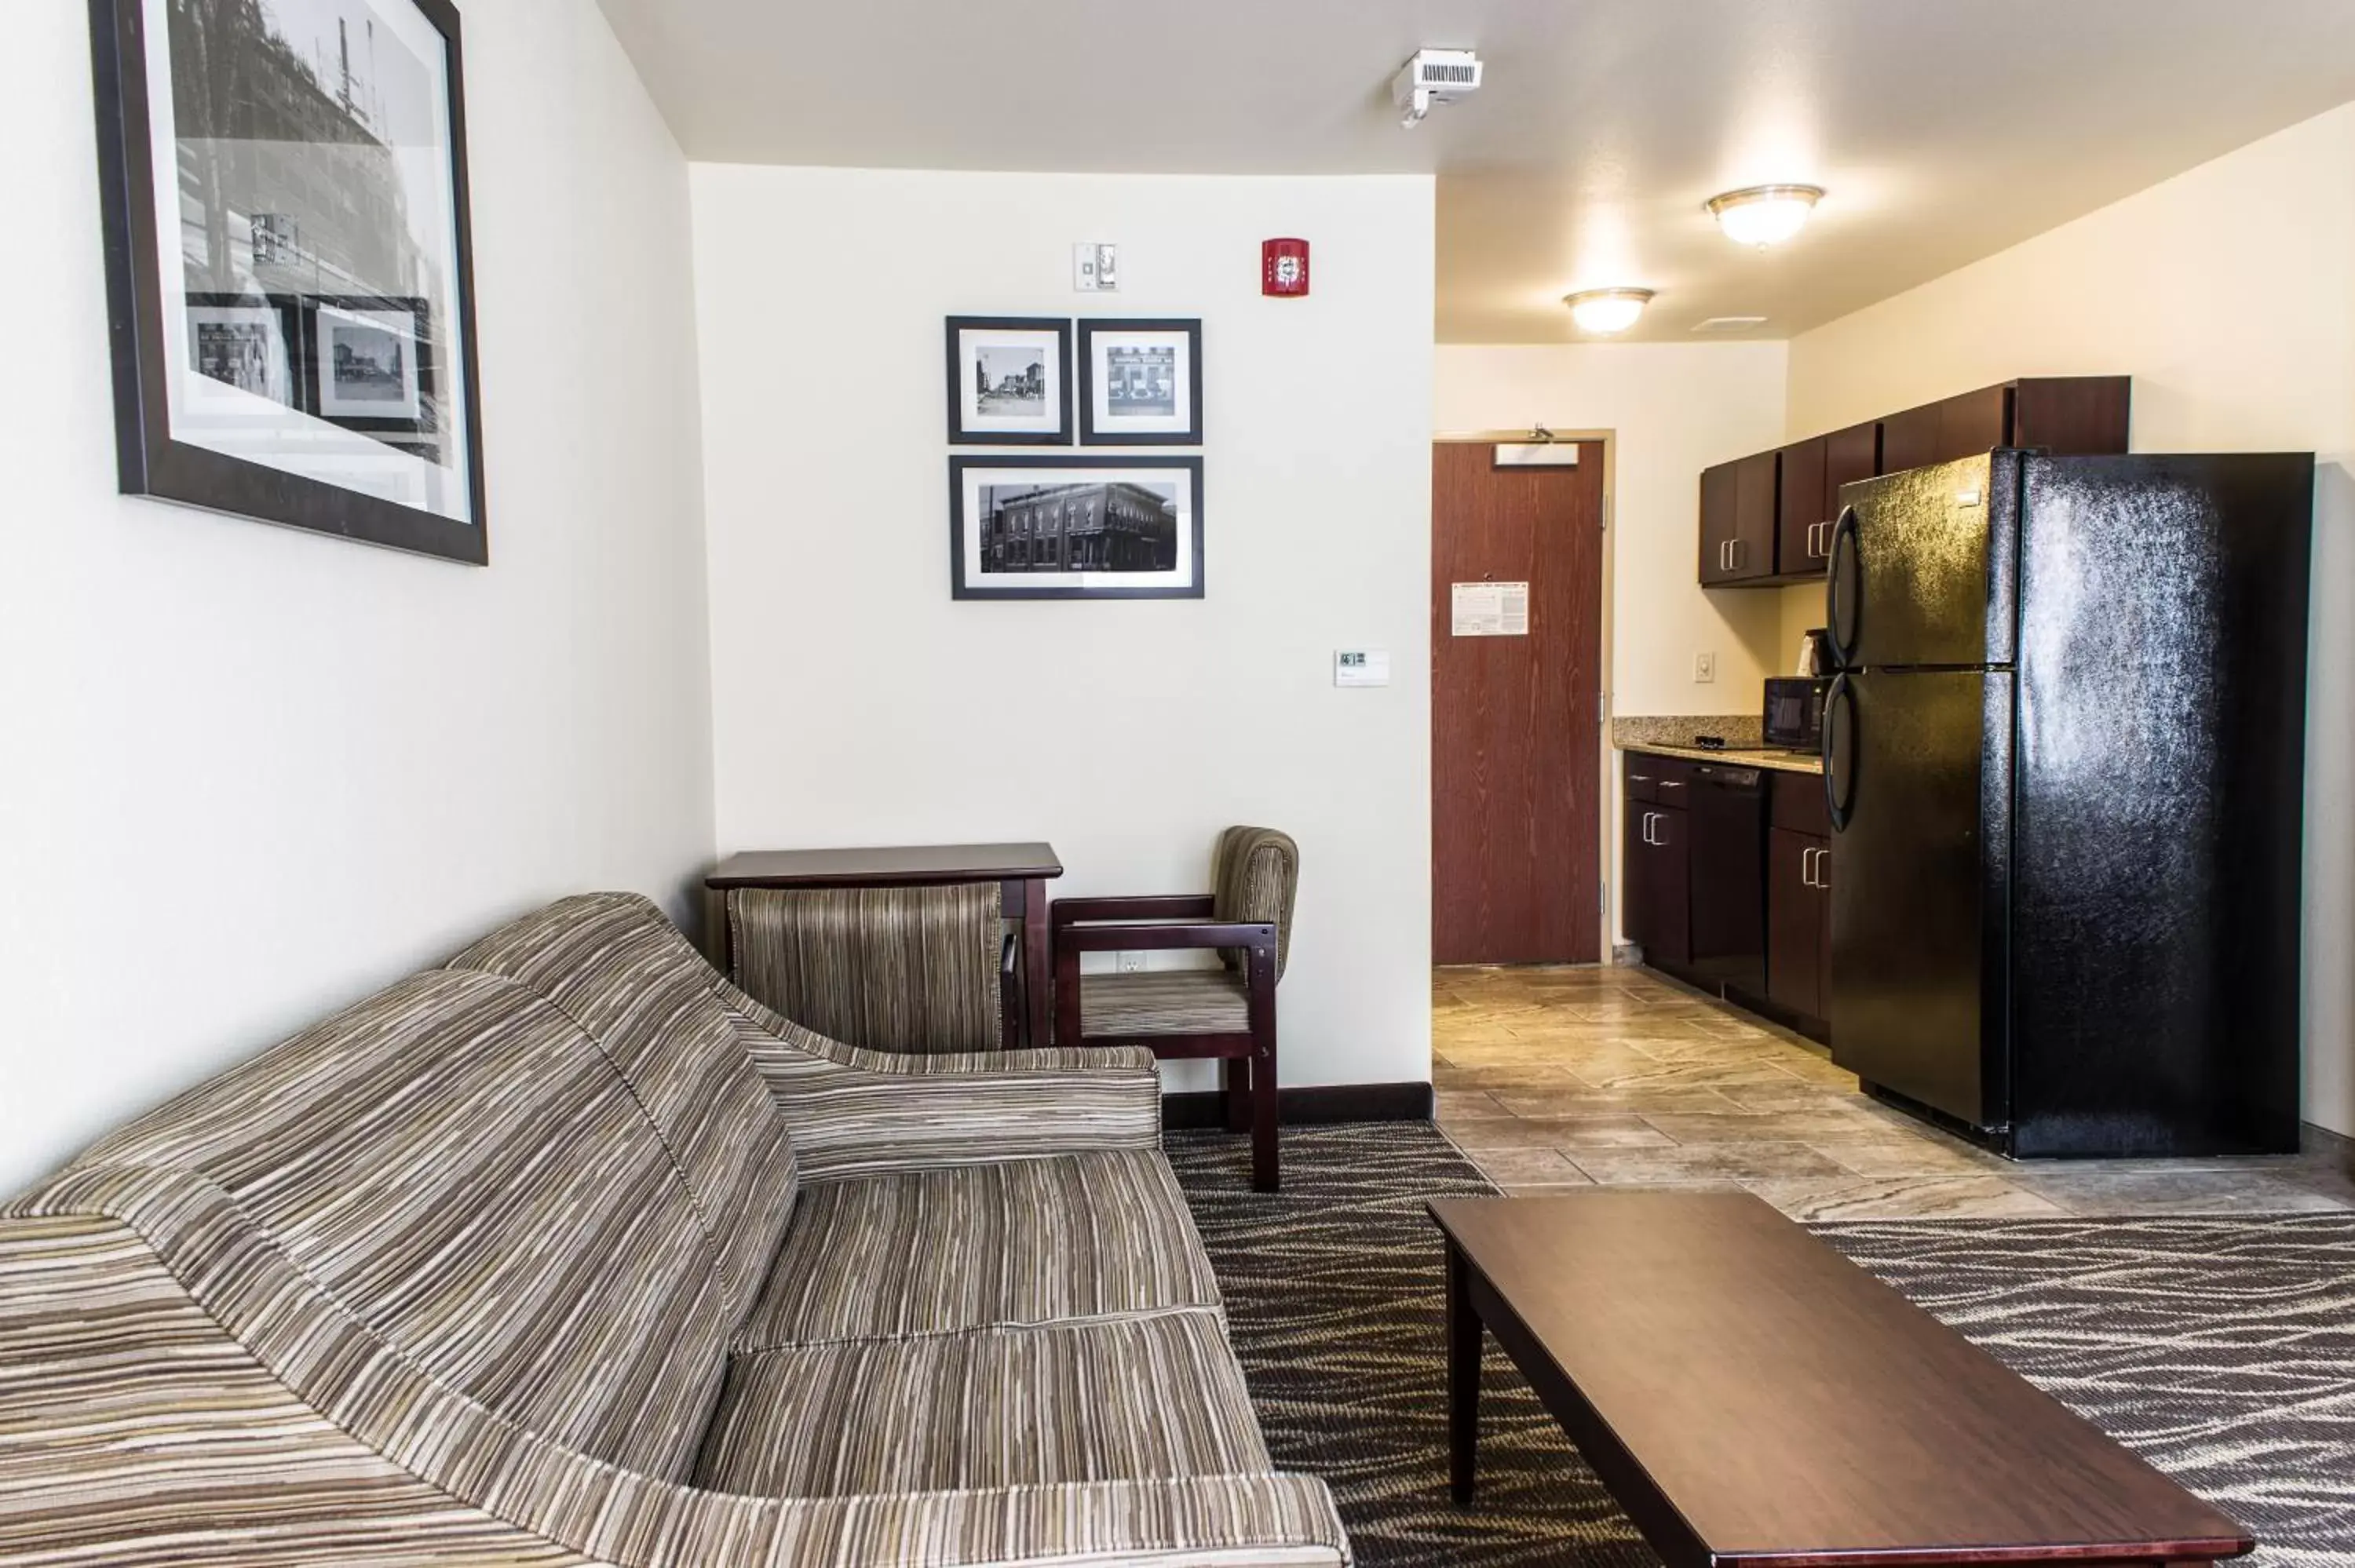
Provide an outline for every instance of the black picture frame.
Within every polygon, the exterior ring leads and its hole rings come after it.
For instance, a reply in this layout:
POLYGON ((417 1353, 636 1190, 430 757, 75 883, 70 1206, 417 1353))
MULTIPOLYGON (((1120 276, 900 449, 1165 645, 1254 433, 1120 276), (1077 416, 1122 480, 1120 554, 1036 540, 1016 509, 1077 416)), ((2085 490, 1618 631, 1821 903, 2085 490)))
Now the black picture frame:
MULTIPOLYGON (((1200 599, 1206 597, 1203 514, 1203 459, 1199 455, 1143 455, 1135 456, 1043 454, 1026 456, 991 454, 986 456, 953 455, 949 461, 952 598, 962 600, 1200 599), (966 498, 967 476, 978 471, 1071 472, 1105 471, 1167 472, 1185 475, 1188 516, 1181 528, 1188 543, 1191 570, 1185 579, 1166 586, 1133 584, 1098 585, 1041 580, 1029 570, 1009 574, 1006 587, 976 587, 971 580, 975 575, 996 575, 986 567, 977 574, 968 570, 966 498)), ((986 527, 976 527, 976 538, 987 548, 986 527)), ((1075 574, 1057 571, 1058 577, 1075 574)))
POLYGON ((157 230, 147 45, 143 0, 90 0, 103 251, 110 311, 119 490, 135 494, 474 565, 487 565, 488 548, 460 18, 450 0, 376 0, 412 10, 440 37, 444 51, 454 266, 448 287, 462 348, 457 366, 438 368, 463 391, 469 519, 464 520, 173 439, 166 379, 171 365, 166 334, 181 325, 165 321, 164 257, 157 230))
POLYGON ((954 446, 1068 446, 1073 443, 1072 325, 1070 317, 947 316, 945 323, 945 375, 948 444, 954 446), (1052 334, 1055 339, 1057 425, 1050 430, 985 429, 970 426, 964 375, 965 365, 964 334, 987 332, 1052 334))
MULTIPOLYGON (((421 299, 324 295, 301 295, 304 410, 337 426, 361 432, 407 438, 429 436, 436 432, 436 397, 438 390, 429 302, 421 299), (324 382, 326 334, 320 323, 323 312, 380 314, 400 313, 411 318, 406 337, 415 355, 414 373, 418 386, 418 408, 415 415, 388 416, 340 410, 333 407, 324 382)), ((403 447, 415 444, 407 439, 387 443, 403 447)))
POLYGON ((1080 445, 1086 446, 1151 447, 1165 446, 1198 447, 1203 444, 1202 331, 1199 318, 1082 318, 1078 323, 1077 356, 1080 445), (1100 426, 1096 417, 1096 377, 1094 341, 1098 336, 1150 334, 1182 335, 1186 343, 1186 424, 1181 429, 1141 430, 1100 426))

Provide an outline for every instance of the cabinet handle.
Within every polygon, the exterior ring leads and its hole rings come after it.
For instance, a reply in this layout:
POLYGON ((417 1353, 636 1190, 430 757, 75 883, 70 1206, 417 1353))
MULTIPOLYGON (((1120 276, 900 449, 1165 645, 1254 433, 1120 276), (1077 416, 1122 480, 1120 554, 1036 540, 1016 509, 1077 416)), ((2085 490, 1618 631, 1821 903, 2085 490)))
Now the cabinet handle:
POLYGON ((1737 538, 1728 543, 1731 556, 1730 567, 1733 569, 1739 569, 1746 555, 1746 539, 1737 538))
POLYGON ((1829 850, 1826 847, 1817 851, 1817 879, 1815 885, 1818 889, 1829 891, 1828 871, 1829 850))
POLYGON ((1802 855, 1802 885, 1812 889, 1816 885, 1813 874, 1814 857, 1817 852, 1813 848, 1803 847, 1802 855))
POLYGON ((1646 812, 1645 816, 1642 830, 1643 842, 1658 848, 1659 841, 1653 836, 1655 828, 1659 819, 1659 812, 1646 812))

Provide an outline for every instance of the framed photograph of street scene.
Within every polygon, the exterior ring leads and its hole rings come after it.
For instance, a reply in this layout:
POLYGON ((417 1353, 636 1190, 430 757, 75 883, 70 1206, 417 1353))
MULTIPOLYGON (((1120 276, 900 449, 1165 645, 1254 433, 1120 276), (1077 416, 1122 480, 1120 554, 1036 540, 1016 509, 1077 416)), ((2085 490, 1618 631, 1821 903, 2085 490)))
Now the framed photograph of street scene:
POLYGON ((448 0, 91 0, 104 242, 113 343, 119 483, 124 492, 466 562, 487 561, 458 14, 448 0))
POLYGON ((1204 593, 1201 458, 1196 456, 1161 458, 1105 456, 957 457, 949 460, 953 598, 965 599, 1202 598, 1204 593))
POLYGON ((1071 330, 1069 319, 954 316, 946 320, 946 369, 949 444, 1070 445, 1072 440, 1072 401, 1070 382, 1071 330))
POLYGON ((305 407, 310 412, 348 429, 407 437, 429 429, 435 408, 429 314, 423 302, 358 298, 306 300, 304 334, 305 407))
POLYGON ((1200 445, 1203 439, 1199 320, 1082 320, 1079 324, 1080 439, 1082 445, 1200 445))

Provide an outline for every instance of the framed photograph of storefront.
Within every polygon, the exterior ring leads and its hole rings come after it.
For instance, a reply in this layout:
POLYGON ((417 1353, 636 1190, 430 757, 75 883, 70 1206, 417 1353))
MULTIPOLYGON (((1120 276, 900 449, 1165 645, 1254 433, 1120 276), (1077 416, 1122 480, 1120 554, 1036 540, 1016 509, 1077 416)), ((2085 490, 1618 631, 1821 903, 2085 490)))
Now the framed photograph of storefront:
POLYGON ((952 316, 946 320, 946 380, 948 395, 948 440, 951 445, 1069 445, 1072 441, 1071 324, 1069 319, 952 316))
POLYGON ((90 0, 114 377, 119 487, 128 493, 475 564, 487 561, 458 14, 449 0, 90 0))
POLYGON ((1080 440, 1085 446, 1202 445, 1201 324, 1199 320, 1082 320, 1079 323, 1080 440))
POLYGON ((1204 598, 1202 461, 1199 456, 1120 457, 1108 456, 951 457, 949 472, 953 597, 961 599, 1204 598))

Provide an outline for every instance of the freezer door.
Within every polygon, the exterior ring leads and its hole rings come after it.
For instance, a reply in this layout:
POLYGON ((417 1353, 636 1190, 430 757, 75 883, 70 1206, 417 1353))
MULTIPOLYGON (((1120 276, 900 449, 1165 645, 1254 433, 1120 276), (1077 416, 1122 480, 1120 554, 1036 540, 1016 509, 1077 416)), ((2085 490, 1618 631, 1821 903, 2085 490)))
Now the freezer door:
POLYGON ((2002 1127, 2009 1108, 2005 1058, 2008 821, 2012 675, 2004 671, 1873 673, 1839 676, 1826 701, 1826 784, 1834 828, 1828 1011, 1834 1059, 1861 1078, 1984 1128, 2002 1127))
POLYGON ((1842 668, 2005 665, 2012 662, 2019 453, 1998 452, 1852 483, 1843 487, 1828 572, 1827 628, 1836 663, 1842 668))

